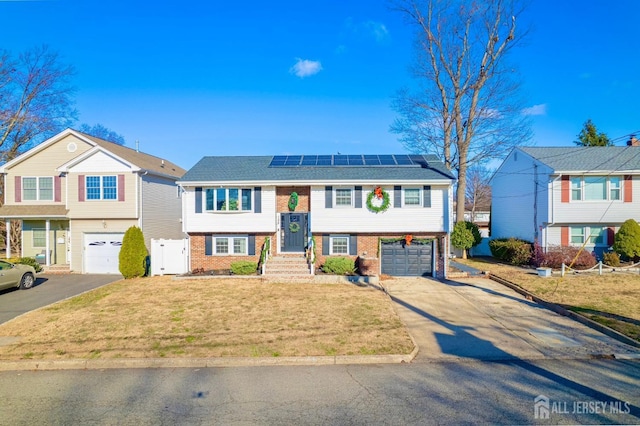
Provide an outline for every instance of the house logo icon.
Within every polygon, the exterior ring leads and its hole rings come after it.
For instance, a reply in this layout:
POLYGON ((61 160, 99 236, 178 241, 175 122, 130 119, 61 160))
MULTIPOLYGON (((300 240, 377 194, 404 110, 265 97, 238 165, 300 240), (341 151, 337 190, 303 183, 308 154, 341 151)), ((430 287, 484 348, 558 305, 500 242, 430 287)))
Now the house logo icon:
POLYGON ((534 400, 534 419, 549 419, 550 410, 549 407, 549 398, 543 394, 537 396, 534 400))

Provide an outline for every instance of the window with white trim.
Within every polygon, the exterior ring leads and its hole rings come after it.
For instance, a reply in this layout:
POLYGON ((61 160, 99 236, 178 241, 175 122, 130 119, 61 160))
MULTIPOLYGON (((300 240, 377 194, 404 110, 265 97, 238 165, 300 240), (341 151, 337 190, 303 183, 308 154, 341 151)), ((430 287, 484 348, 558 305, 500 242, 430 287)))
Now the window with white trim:
POLYGON ((330 255, 336 255, 341 254, 348 255, 350 251, 349 250, 349 236, 330 236, 330 255))
POLYGON ((572 226, 570 229, 570 243, 576 245, 583 245, 588 240, 587 245, 603 246, 608 245, 607 236, 607 228, 594 226, 593 227, 587 226, 572 226))
POLYGON ((22 177, 22 199, 29 201, 40 200, 53 201, 53 177, 22 177))
POLYGON ((35 248, 44 248, 46 245, 46 229, 42 228, 33 228, 32 231, 32 246, 35 248))
POLYGON ((207 188, 205 191, 205 207, 207 211, 252 211, 252 190, 249 188, 207 188))
POLYGON ((352 188, 336 188, 334 191, 334 199, 336 207, 353 207, 353 192, 352 188))
POLYGON ((585 176, 581 177, 570 177, 571 187, 571 201, 616 201, 621 200, 621 189, 622 181, 620 176, 585 176))
POLYGON ((117 177, 112 175, 110 176, 85 176, 86 198, 88 200, 117 200, 117 177))
POLYGON ((214 254, 223 255, 248 255, 248 237, 214 237, 213 250, 214 254))
POLYGON ((419 188, 403 188, 403 205, 408 207, 413 206, 418 206, 418 207, 422 205, 422 190, 419 188))

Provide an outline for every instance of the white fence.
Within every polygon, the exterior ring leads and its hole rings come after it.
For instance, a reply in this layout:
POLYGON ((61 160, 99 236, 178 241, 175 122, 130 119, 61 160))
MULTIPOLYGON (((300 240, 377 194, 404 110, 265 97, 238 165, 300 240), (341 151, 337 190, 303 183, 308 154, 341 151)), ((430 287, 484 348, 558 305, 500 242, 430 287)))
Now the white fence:
POLYGON ((189 244, 188 239, 177 240, 151 239, 151 275, 182 274, 189 271, 189 244))

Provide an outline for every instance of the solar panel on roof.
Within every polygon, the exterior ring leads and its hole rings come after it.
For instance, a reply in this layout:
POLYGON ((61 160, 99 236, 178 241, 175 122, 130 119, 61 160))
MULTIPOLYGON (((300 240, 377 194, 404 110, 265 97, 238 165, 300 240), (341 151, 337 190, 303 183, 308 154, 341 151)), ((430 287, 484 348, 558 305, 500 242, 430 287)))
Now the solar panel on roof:
POLYGON ((320 166, 330 166, 332 163, 332 156, 330 155, 319 155, 317 161, 317 165, 320 166))
POLYGON ((396 165, 396 163, 392 155, 379 155, 380 163, 382 165, 396 165))
POLYGON ((408 155, 395 155, 395 159, 398 165, 409 165, 413 164, 412 160, 411 159, 408 155))
POLYGON ((285 166, 296 166, 300 165, 300 160, 301 162, 302 156, 297 155, 299 156, 288 156, 285 163, 285 166))
POLYGON ((363 160, 362 155, 349 155, 348 158, 349 165, 364 165, 364 161, 363 160))
POLYGON ((318 156, 316 155, 304 155, 302 159, 301 165, 306 166, 316 165, 317 164, 318 156))
POLYGON ((364 161, 366 165, 380 165, 380 161, 378 157, 378 155, 365 155, 364 157, 364 161))
POLYGON ((422 164, 426 162, 426 161, 423 155, 411 155, 408 157, 410 157, 414 164, 422 164))
POLYGON ((348 165, 348 156, 344 155, 334 155, 333 158, 333 165, 348 165))
POLYGON ((286 156, 274 156, 270 164, 270 167, 275 166, 282 166, 284 165, 286 160, 286 156))

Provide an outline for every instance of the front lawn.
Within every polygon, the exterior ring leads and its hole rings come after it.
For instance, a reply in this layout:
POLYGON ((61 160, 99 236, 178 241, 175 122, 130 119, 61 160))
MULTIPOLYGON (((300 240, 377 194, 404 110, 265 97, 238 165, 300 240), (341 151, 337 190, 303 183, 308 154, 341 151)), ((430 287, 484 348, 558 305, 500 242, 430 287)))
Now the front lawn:
POLYGON ((405 328, 397 316, 387 295, 380 291, 348 284, 265 284, 257 280, 239 279, 174 280, 170 277, 152 277, 120 281, 25 315, 0 327, 0 336, 20 336, 17 343, 0 347, 0 359, 134 358, 157 357, 260 357, 371 354, 407 354, 413 350, 413 344, 405 328))

